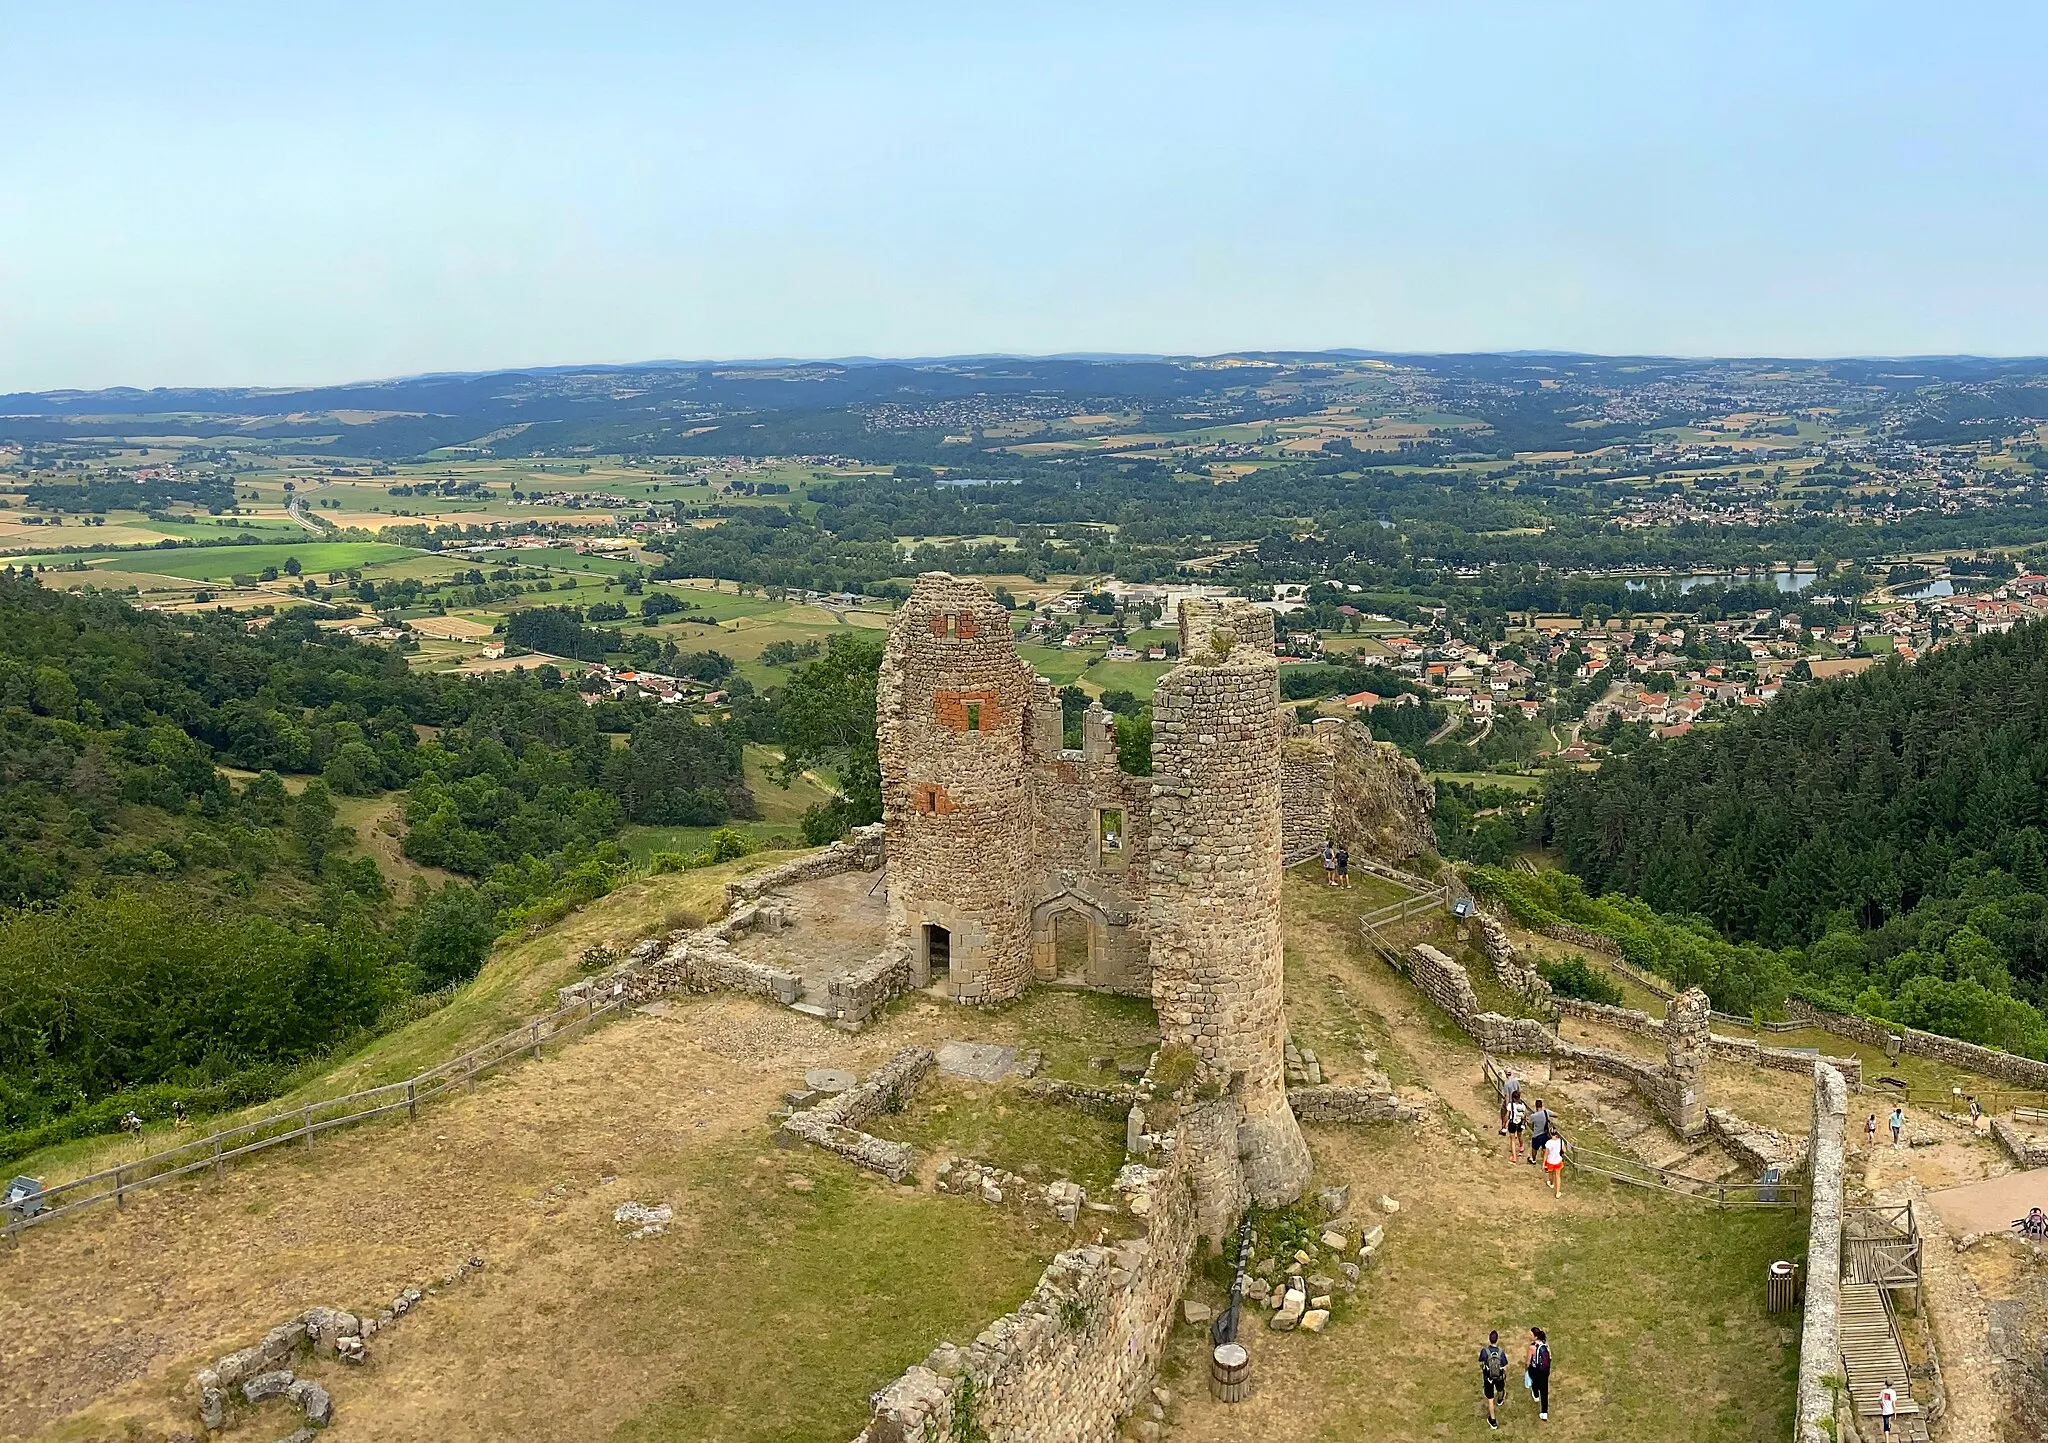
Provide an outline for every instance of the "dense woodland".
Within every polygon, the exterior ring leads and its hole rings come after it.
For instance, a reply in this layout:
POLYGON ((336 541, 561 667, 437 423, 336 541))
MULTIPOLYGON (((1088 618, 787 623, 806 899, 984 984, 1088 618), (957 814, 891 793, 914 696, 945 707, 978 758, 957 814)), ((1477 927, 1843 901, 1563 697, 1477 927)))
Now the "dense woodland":
POLYGON ((1907 1024, 2042 1055, 2048 1045, 2048 851, 2042 833, 2048 798, 2048 624, 2031 624, 1936 651, 1912 666, 1886 661, 1859 675, 1797 688, 1751 718, 1641 747, 1591 773, 1559 772, 1550 781, 1543 809, 1549 839, 1590 893, 1627 893, 1663 914, 1700 919, 1737 944, 1769 951, 1785 960, 1784 985, 1907 1024))
POLYGON ((104 1125, 128 1106, 216 1105, 266 1094, 296 1065, 476 972, 498 933, 545 921, 609 889, 625 872, 617 835, 626 822, 704 825, 754 813, 740 767, 744 741, 774 724, 759 703, 706 722, 650 702, 588 704, 550 668, 473 680, 410 671, 397 653, 322 630, 317 606, 249 623, 223 613, 173 618, 142 612, 111 596, 47 591, 27 575, 0 570, 0 1155, 104 1125), (335 819, 345 799, 394 794, 399 804, 406 856, 454 876, 398 897, 335 819))

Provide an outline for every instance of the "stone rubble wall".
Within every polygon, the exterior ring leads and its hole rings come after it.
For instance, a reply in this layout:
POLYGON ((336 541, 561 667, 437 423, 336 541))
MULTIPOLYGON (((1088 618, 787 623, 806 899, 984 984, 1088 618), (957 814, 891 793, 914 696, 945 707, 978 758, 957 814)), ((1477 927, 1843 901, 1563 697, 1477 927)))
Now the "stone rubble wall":
POLYGON ((1134 1085, 1122 1084, 1097 1087, 1039 1074, 1023 1084, 1024 1091, 1040 1098, 1069 1105, 1095 1116, 1122 1121, 1144 1098, 1143 1090, 1134 1085))
POLYGON ((872 1419, 854 1443, 965 1443, 969 1436, 992 1443, 1114 1443, 1121 1422, 1146 1396, 1169 1334, 1197 1241, 1197 1175, 1212 1149, 1200 1144, 1192 1132, 1227 1135, 1238 1112, 1227 1100, 1184 1113, 1182 1130, 1163 1143, 1164 1166, 1127 1165, 1115 1183, 1129 1214, 1144 1223, 1144 1236, 1063 1250, 1046 1269, 1032 1295, 1016 1311, 996 1320, 964 1348, 947 1342, 872 1396, 872 1419))
POLYGON ((784 1131, 900 1183, 915 1172, 915 1155, 909 1144, 878 1138, 859 1129, 881 1113, 897 1111, 936 1065, 931 1049, 911 1046, 898 1052, 864 1081, 814 1107, 795 1112, 781 1123, 784 1131))
POLYGON ((939 1163, 933 1188, 942 1194, 977 1199, 991 1205, 1043 1205, 1068 1224, 1074 1224, 1087 1201, 1085 1189, 1065 1177, 1046 1185, 971 1158, 951 1157, 939 1163))
POLYGON ((1419 944, 1410 949, 1408 956, 1410 978, 1429 1000, 1464 1025, 1479 1013, 1477 997, 1465 968, 1430 944, 1419 944))
POLYGON ((1836 1443, 1835 1392, 1824 1380, 1839 1381, 1840 1246, 1843 1222, 1844 1127, 1849 1099, 1843 1076, 1825 1064, 1816 1064, 1810 1138, 1810 1221, 1807 1258, 1806 1295, 1797 1383, 1797 1443, 1836 1443))
POLYGON ((1894 1026, 1823 1010, 1793 998, 1785 1005, 1790 1016, 1867 1046, 1884 1049, 1893 1035, 1901 1038, 1901 1053, 1923 1058, 2029 1088, 2048 1088, 2048 1063, 1903 1026, 1894 1026))
POLYGON ((1662 1067, 1627 1054, 1567 1042, 1538 1020, 1479 1011, 1466 968, 1429 944, 1418 944, 1408 953, 1409 975, 1421 992, 1453 1018, 1486 1051, 1501 1055, 1541 1055, 1621 1080, 1633 1087, 1684 1137, 1698 1137, 1707 1127, 1699 1069, 1704 1057, 1705 1020, 1709 1009, 1704 994, 1694 989, 1673 1003, 1673 1013, 1683 1024, 1660 1027, 1667 1040, 1667 1059, 1662 1067))
POLYGON ((890 947, 859 967, 838 973, 829 980, 827 1006, 834 1023, 849 1030, 858 1030, 886 1003, 909 989, 911 973, 909 956, 901 947, 890 947))
MULTIPOLYGON (((250 1402, 286 1395, 305 1412, 309 1422, 323 1428, 332 1420, 332 1405, 326 1389, 311 1381, 297 1379, 284 1367, 304 1351, 361 1363, 363 1341, 385 1330, 422 1303, 435 1284, 402 1288, 384 1307, 359 1313, 327 1306, 310 1307, 267 1331, 259 1342, 224 1355, 194 1375, 193 1386, 201 1422, 209 1432, 223 1428, 227 1420, 228 1390, 240 1387, 250 1402)), ((440 1280, 440 1286, 451 1286, 484 1267, 483 1258, 466 1258, 440 1280)))
POLYGON ((1724 1109, 1709 1108, 1707 1112, 1708 1131, 1733 1158, 1759 1174, 1770 1168, 1779 1168, 1786 1179, 1806 1167, 1809 1140, 1791 1135, 1748 1121, 1724 1109))
MULTIPOLYGON (((1542 934, 1611 957, 1620 958, 1622 954, 1619 944, 1606 935, 1560 920, 1540 929, 1542 934)), ((1673 995, 1668 988, 1653 988, 1667 996, 1673 995)))
POLYGON ((1638 1009, 1614 1006, 1568 997, 1559 996, 1554 999, 1556 1006, 1562 1014, 1601 1024, 1636 1035, 1663 1037, 1663 1020, 1656 1018, 1638 1009))
POLYGON ((724 886, 728 909, 759 899, 766 893, 802 882, 852 871, 876 872, 884 865, 884 827, 878 823, 852 830, 848 837, 818 852, 807 854, 752 875, 729 882, 724 886))
POLYGON ((1291 858, 1318 851, 1331 836, 1331 802, 1336 763, 1334 740, 1329 734, 1329 725, 1342 725, 1331 718, 1329 724, 1298 726, 1283 740, 1281 750, 1281 807, 1284 855, 1291 858))
POLYGON ((1032 808, 1032 874, 1034 970, 1038 980, 1052 981, 1059 973, 1054 924, 1063 911, 1080 915, 1089 926, 1090 942, 1085 984, 1095 988, 1133 995, 1150 996, 1147 902, 1150 869, 1151 779, 1124 773, 1116 744, 1114 715, 1095 705, 1081 719, 1083 746, 1077 751, 1060 748, 1060 706, 1052 684, 1041 679, 1035 682, 1032 719, 1044 718, 1044 736, 1032 739, 1027 782, 1032 808), (1123 815, 1115 850, 1104 842, 1104 813, 1112 808, 1123 815))
POLYGON ((1413 1122, 1420 1116, 1418 1109, 1387 1092, 1364 1087, 1326 1084, 1291 1089, 1287 1100, 1301 1123, 1334 1123, 1413 1122))
POLYGON ((2048 1166, 2048 1145, 2036 1143, 2002 1118, 1994 1117, 1990 1121, 1990 1131, 2001 1147, 2020 1169, 2024 1170, 2048 1166))
POLYGON ((1539 1005, 1553 1001, 1552 988, 1532 967, 1525 965, 1516 955, 1504 925, 1496 918, 1484 912, 1475 912, 1474 922, 1479 931, 1482 950, 1492 966, 1496 976, 1510 991, 1539 1005))

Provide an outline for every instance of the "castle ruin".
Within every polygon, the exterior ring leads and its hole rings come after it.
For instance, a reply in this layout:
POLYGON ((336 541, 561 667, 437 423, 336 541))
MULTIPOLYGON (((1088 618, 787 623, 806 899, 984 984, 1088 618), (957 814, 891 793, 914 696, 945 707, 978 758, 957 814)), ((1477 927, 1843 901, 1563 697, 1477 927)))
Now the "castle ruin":
MULTIPOLYGON (((1112 715, 1094 706, 1082 718, 1082 747, 1066 749, 1058 694, 1018 657, 1007 613, 978 583, 928 572, 892 621, 877 694, 890 937, 910 960, 910 982, 969 1004, 1013 999, 1034 983, 1068 983, 1152 998, 1165 1042, 1192 1054, 1198 1082, 1234 1098, 1233 1137, 1213 1140, 1219 1164, 1203 1185, 1205 1215, 1219 1222, 1250 1198, 1269 1205, 1299 1197, 1312 1163, 1285 1094, 1280 893, 1288 830, 1285 795, 1323 811, 1294 827, 1322 839, 1333 783, 1287 773, 1289 725, 1280 712, 1272 612, 1245 602, 1184 602, 1179 617, 1181 659, 1155 692, 1151 778, 1131 775, 1120 767, 1112 715), (1068 924, 1086 929, 1085 961, 1066 971, 1059 935, 1068 924)), ((1336 752, 1320 745, 1293 758, 1294 768, 1329 771, 1336 752)))

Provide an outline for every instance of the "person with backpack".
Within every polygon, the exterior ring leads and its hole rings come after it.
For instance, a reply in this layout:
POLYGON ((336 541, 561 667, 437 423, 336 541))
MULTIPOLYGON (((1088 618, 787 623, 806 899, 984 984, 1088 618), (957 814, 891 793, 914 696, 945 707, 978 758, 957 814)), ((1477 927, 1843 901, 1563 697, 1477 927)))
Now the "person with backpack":
POLYGON ((1503 1072, 1503 1087, 1500 1110, 1499 1135, 1507 1136, 1508 1109, 1511 1103, 1520 1099, 1521 1081, 1513 1069, 1509 1068, 1503 1072))
POLYGON ((1322 851, 1322 867, 1324 872, 1326 886, 1335 887, 1336 857, 1334 845, 1327 841, 1322 851))
POLYGON ((1529 1115, 1527 1123, 1531 1138, 1527 1161, 1532 1165, 1537 1164, 1554 1125, 1554 1117, 1547 1108, 1544 1099, 1538 1097, 1534 1109, 1529 1115))
POLYGON ((1531 1340, 1528 1346, 1525 1380, 1539 1408, 1539 1419, 1547 1422, 1550 1377, 1552 1362, 1545 1331, 1539 1327, 1530 1327, 1531 1340))
POLYGON ((1510 1147, 1510 1162, 1522 1161, 1522 1147, 1525 1122, 1528 1115, 1527 1108, 1518 1095, 1510 1098, 1507 1104, 1507 1129, 1510 1147))
POLYGON ((1479 1361, 1482 1373, 1482 1386, 1490 1428, 1498 1430, 1496 1407, 1506 1401, 1506 1374, 1508 1359, 1506 1352, 1499 1346, 1497 1329, 1489 1332, 1488 1343, 1479 1350, 1479 1361))
POLYGON ((1340 888, 1348 888, 1350 884, 1349 869, 1350 857, 1348 846, 1340 842, 1335 851, 1336 882, 1340 888))

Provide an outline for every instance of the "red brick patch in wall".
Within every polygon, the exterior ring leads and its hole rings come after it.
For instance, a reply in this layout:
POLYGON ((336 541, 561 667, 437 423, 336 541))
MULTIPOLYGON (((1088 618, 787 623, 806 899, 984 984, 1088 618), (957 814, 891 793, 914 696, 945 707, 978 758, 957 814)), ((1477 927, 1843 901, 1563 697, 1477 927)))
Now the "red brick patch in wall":
POLYGON ((932 635, 937 638, 971 639, 978 634, 978 625, 974 614, 970 612, 951 613, 941 612, 930 616, 929 627, 932 635))
POLYGON ((963 734, 972 731, 995 731, 1004 719, 995 690, 975 691, 935 691, 933 695, 933 716, 936 724, 950 731, 963 734))
POLYGON ((958 809, 944 786, 936 784, 915 784, 911 789, 911 803, 913 811, 920 814, 948 815, 958 809))

